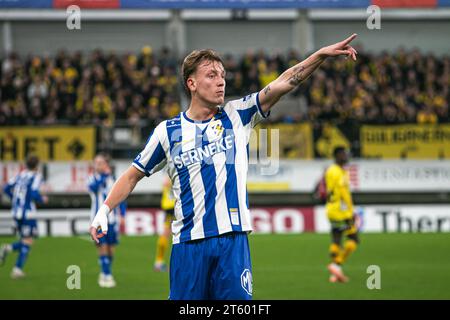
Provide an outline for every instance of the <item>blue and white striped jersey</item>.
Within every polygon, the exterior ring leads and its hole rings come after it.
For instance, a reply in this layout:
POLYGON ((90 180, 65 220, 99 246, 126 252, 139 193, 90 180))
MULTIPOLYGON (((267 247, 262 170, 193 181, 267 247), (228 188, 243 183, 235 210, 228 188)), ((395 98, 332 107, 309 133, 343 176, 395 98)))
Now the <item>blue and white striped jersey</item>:
MULTIPOLYGON (((107 197, 115 181, 115 177, 111 174, 100 174, 96 173, 88 176, 88 188, 91 199, 91 223, 94 218, 99 208, 103 204, 107 197)), ((115 224, 119 218, 118 214, 125 215, 126 209, 126 203, 122 202, 120 206, 111 211, 108 216, 108 224, 115 224)))
POLYGON ((36 218, 36 203, 42 203, 43 201, 42 197, 39 191, 39 189, 42 183, 42 176, 38 172, 29 170, 23 170, 16 176, 10 180, 4 188, 4 192, 11 198, 12 204, 11 211, 14 219, 32 219, 36 218))
POLYGON ((184 111, 174 118, 161 122, 151 134, 144 149, 133 161, 133 165, 148 176, 160 170, 167 165, 167 171, 172 181, 175 200, 175 218, 172 224, 173 244, 192 240, 206 238, 233 231, 252 231, 246 186, 248 166, 248 145, 252 128, 268 115, 262 112, 258 99, 258 93, 226 103, 211 120, 195 122, 187 117, 184 111))

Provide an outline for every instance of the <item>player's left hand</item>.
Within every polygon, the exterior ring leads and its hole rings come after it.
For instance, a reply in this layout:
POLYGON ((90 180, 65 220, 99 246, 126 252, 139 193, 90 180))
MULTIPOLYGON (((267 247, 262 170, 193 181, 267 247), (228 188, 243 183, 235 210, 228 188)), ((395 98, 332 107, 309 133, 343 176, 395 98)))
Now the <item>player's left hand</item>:
POLYGON ((107 205, 103 204, 100 208, 96 214, 95 218, 93 220, 90 229, 90 233, 93 240, 97 243, 99 243, 98 239, 102 237, 107 234, 108 228, 108 221, 107 216, 110 211, 109 207, 107 205), (100 227, 102 231, 102 233, 98 234, 97 231, 100 227))
POLYGON ((353 41, 357 36, 357 34, 352 34, 351 36, 344 40, 332 45, 325 47, 321 48, 319 51, 320 54, 326 57, 331 57, 336 56, 345 55, 352 58, 356 62, 356 58, 357 52, 353 47, 349 45, 351 41, 353 41))

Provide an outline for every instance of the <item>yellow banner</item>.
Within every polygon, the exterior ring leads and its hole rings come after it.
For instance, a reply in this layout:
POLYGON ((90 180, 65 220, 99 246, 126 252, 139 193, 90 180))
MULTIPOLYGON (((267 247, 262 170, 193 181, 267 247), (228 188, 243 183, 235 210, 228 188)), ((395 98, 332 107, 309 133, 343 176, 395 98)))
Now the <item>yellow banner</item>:
POLYGON ((259 151, 259 158, 269 155, 271 157, 275 157, 291 159, 311 159, 314 157, 313 148, 313 138, 312 127, 310 123, 304 123, 300 124, 263 124, 254 129, 250 137, 250 156, 255 157, 259 151))
POLYGON ((450 158, 450 125, 406 125, 384 126, 362 126, 360 131, 361 153, 361 157, 374 158, 399 159, 446 159, 450 158))
POLYGON ((7 161, 7 160, 22 161, 29 154, 36 154, 42 161, 79 160, 90 160, 94 157, 95 151, 95 127, 84 126, 86 127, 6 127, 0 128, 0 160, 7 161))

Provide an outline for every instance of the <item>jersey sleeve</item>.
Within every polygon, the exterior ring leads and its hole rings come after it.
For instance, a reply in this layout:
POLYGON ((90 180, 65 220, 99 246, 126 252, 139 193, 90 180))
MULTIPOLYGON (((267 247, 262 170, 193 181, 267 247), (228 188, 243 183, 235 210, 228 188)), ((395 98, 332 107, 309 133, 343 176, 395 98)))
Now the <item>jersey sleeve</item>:
POLYGON ((102 174, 94 174, 88 177, 88 189, 92 192, 97 192, 99 188, 105 181, 108 175, 102 174))
POLYGON ((134 160, 132 165, 139 170, 144 173, 147 177, 155 173, 164 168, 167 162, 166 155, 164 148, 164 140, 167 136, 167 131, 166 133, 165 126, 166 122, 164 121, 157 126, 152 132, 149 137, 144 148, 137 156, 134 160))
POLYGON ((40 203, 44 202, 39 189, 43 181, 42 176, 39 174, 37 174, 31 186, 31 195, 32 199, 40 203))
POLYGON ((225 109, 230 108, 235 109, 238 113, 244 127, 245 126, 250 125, 251 128, 255 127, 259 122, 266 118, 270 115, 270 110, 266 113, 263 112, 259 101, 259 91, 242 98, 228 102, 225 106, 225 109))
POLYGON ((11 199, 13 198, 13 190, 17 182, 18 176, 16 176, 12 178, 6 184, 3 189, 4 193, 11 199))

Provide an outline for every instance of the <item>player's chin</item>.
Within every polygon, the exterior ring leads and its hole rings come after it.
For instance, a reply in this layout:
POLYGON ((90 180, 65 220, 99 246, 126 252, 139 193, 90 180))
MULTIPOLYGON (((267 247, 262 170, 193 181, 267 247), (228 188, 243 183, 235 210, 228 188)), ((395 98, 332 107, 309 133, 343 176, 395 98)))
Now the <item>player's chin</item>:
POLYGON ((222 95, 218 96, 217 97, 215 103, 218 104, 223 104, 224 102, 224 96, 222 95))
POLYGON ((207 100, 209 105, 212 107, 214 107, 218 105, 220 105, 224 103, 224 97, 222 96, 214 96, 212 97, 211 97, 207 100))

